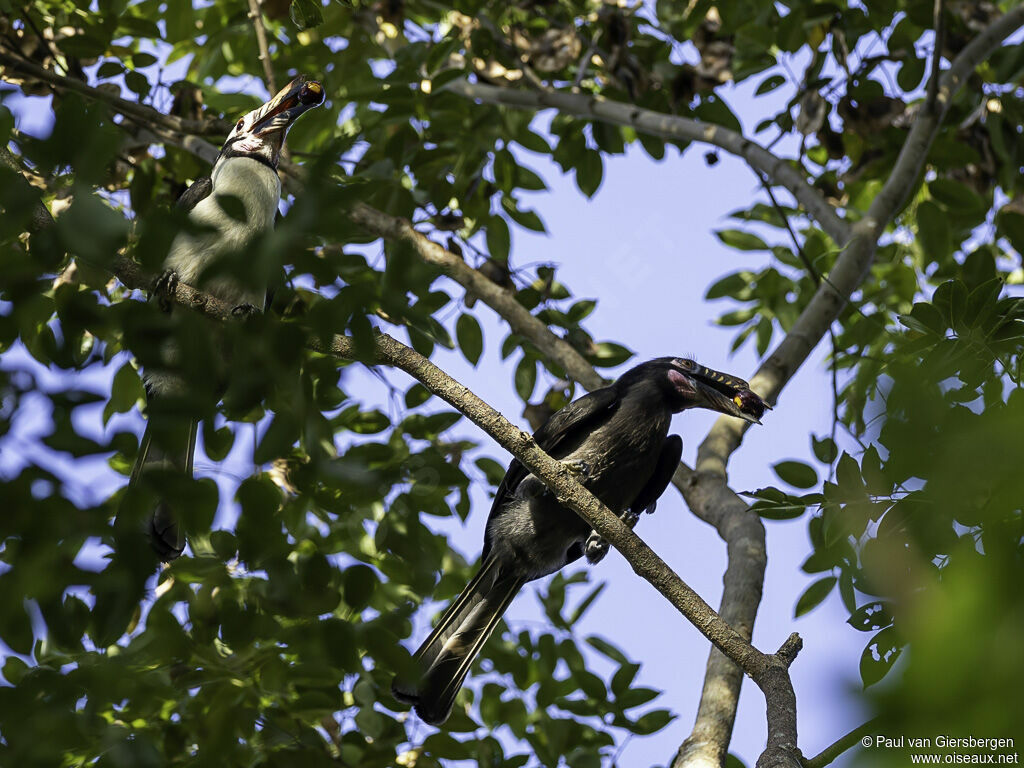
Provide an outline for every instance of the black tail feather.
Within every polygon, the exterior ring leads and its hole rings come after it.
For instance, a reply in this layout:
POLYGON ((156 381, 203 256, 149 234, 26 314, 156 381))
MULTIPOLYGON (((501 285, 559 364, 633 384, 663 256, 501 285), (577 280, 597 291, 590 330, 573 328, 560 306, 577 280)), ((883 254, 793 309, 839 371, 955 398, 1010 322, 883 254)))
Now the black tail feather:
POLYGON ((414 655, 422 670, 419 679, 413 684, 397 679, 391 689, 397 699, 412 704, 420 717, 429 724, 438 725, 448 718, 455 699, 476 657, 524 582, 519 577, 501 577, 495 557, 490 557, 466 588, 445 612, 438 624, 414 655))
MULTIPOLYGON (((151 470, 168 469, 192 476, 194 456, 199 421, 184 416, 176 418, 173 414, 161 413, 151 408, 149 420, 140 445, 139 453, 129 481, 136 484, 142 474, 151 470)), ((175 559, 182 554, 186 541, 184 531, 172 506, 164 500, 159 500, 147 524, 147 533, 154 549, 161 560, 168 561, 175 559)))

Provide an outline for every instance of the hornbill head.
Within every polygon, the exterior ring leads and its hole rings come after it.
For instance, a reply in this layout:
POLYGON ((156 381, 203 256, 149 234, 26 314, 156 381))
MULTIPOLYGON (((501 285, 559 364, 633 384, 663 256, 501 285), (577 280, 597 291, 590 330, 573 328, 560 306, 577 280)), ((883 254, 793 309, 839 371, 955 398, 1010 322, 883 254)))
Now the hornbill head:
POLYGON ((691 408, 703 408, 716 411, 754 423, 761 424, 760 419, 766 410, 771 410, 769 404, 751 390, 748 383, 740 378, 705 367, 691 359, 666 357, 651 362, 663 372, 669 400, 675 412, 691 408))
POLYGON ((223 145, 218 161, 232 157, 250 157, 276 169, 287 131, 293 122, 305 112, 322 104, 326 95, 321 84, 300 75, 263 105, 239 119, 223 145))

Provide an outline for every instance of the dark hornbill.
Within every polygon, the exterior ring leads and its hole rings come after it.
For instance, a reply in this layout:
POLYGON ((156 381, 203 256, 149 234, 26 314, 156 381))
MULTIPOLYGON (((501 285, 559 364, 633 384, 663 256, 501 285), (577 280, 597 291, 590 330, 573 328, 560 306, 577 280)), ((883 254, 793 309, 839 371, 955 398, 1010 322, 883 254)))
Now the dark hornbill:
MULTIPOLYGON (((225 253, 240 252, 273 226, 280 201, 281 185, 277 169, 287 130, 299 116, 324 102, 323 86, 300 76, 260 107, 239 119, 226 139, 208 177, 198 178, 181 196, 176 205, 187 213, 193 230, 180 232, 174 239, 164 263, 165 271, 154 287, 156 295, 165 294, 179 279, 234 305, 236 315, 243 316, 264 308, 266 287, 255 289, 223 275, 204 281, 205 271, 225 253), (244 208, 244 217, 236 210, 227 212, 225 197, 232 198, 244 208)), ((195 419, 153 406, 160 398, 182 394, 185 384, 172 370, 177 350, 169 349, 163 353, 169 370, 146 369, 144 376, 148 405, 148 423, 130 479, 135 484, 142 473, 157 468, 191 475, 198 423, 195 419)), ((162 561, 178 557, 185 547, 185 536, 168 501, 159 500, 148 522, 150 540, 162 561)))
MULTIPOLYGON (((668 433, 672 415, 688 408, 705 408, 757 423, 769 405, 753 392, 745 381, 701 366, 690 359, 663 357, 633 367, 612 384, 581 397, 552 415, 534 435, 538 446, 567 466, 594 495, 632 526, 642 511, 651 511, 671 480, 681 456, 682 439, 668 433)), ((558 503, 540 480, 514 459, 497 489, 487 522, 480 569, 413 656, 418 664, 418 680, 395 679, 392 690, 397 699, 413 704, 421 719, 437 725, 448 717, 454 700, 474 660, 514 597, 525 583, 554 572, 585 555, 592 564, 604 556, 608 546, 578 515, 558 503)))

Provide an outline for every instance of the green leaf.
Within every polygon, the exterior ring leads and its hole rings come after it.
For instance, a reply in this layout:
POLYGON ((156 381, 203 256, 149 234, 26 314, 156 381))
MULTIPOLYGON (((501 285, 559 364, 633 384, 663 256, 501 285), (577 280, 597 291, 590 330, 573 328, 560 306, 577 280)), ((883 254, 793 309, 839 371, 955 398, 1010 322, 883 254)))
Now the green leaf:
POLYGON ((423 404, 433 396, 422 384, 416 383, 406 393, 404 399, 406 407, 411 409, 423 404))
POLYGON ((603 163, 601 154, 594 150, 586 149, 576 163, 576 183, 582 193, 589 198, 594 196, 601 184, 603 175, 603 163))
POLYGON ((868 687, 879 681, 886 675, 901 653, 902 645, 894 627, 890 626, 882 630, 874 636, 865 648, 860 661, 860 672, 864 688, 868 687))
POLYGON ((373 568, 366 565, 358 564, 347 567, 342 576, 343 595, 346 604, 354 611, 360 611, 368 605, 379 584, 379 580, 373 568))
POLYGON ((883 601, 873 601, 858 607, 846 622, 859 631, 875 631, 886 627, 892 624, 893 620, 887 603, 883 601))
POLYGON ((818 460, 824 464, 832 464, 838 455, 838 450, 833 440, 829 437, 819 439, 813 434, 811 438, 813 452, 818 460))
POLYGON ((823 601, 831 592, 837 582, 837 577, 829 576, 814 582, 807 588, 798 600, 795 609, 794 618, 798 618, 809 612, 823 601))
POLYGON ((742 230, 732 229, 714 231, 716 236, 726 246, 740 250, 747 251, 770 250, 770 248, 758 235, 742 230))
POLYGON ((514 382, 516 391, 520 398, 524 402, 528 402, 535 388, 537 375, 537 361, 529 356, 524 356, 517 366, 514 376, 514 382))
POLYGON ((481 356, 483 348, 483 334, 479 323, 473 315, 462 314, 456 322, 456 336, 460 349, 467 360, 476 366, 481 356))
POLYGON ((917 208, 918 239, 925 255, 929 260, 942 263, 949 257, 951 248, 948 216, 934 203, 930 201, 923 201, 917 208))
POLYGON ((728 296, 736 298, 738 294, 747 289, 753 276, 750 272, 744 271, 728 275, 720 279, 711 285, 707 290, 705 294, 705 299, 712 300, 728 296))
POLYGON ((586 642, 598 652, 621 665, 623 665, 631 663, 627 657, 618 648, 602 638, 595 636, 586 637, 586 642))
POLYGON ((510 232, 507 224, 501 216, 490 216, 488 220, 486 235, 486 243, 490 258, 507 265, 511 247, 510 232))
POLYGON ((645 714, 640 718, 631 726, 627 726, 627 729, 639 735, 648 735, 656 732, 666 727, 676 716, 668 710, 654 710, 645 714))
POLYGON ((755 95, 759 96, 770 92, 778 88, 786 83, 786 78, 782 75, 777 74, 775 75, 771 75, 764 79, 758 86, 755 92, 755 95))
POLYGON ((928 188, 932 197, 954 212, 969 215, 979 215, 985 212, 988 206, 978 194, 964 184, 945 178, 938 178, 929 183, 928 188))
POLYGON ((113 378, 110 399, 104 408, 103 417, 104 423, 108 422, 110 417, 114 413, 124 413, 132 409, 137 403, 145 401, 145 390, 138 372, 130 363, 124 363, 113 378))
POLYGON ((622 345, 610 342, 603 342, 594 345, 590 354, 588 357, 595 366, 606 367, 613 367, 621 364, 625 362, 635 354, 622 345))
POLYGON ((312 0, 291 0, 289 14, 292 21, 300 31, 318 26, 324 22, 322 11, 319 3, 312 0))
POLYGON ((803 489, 811 488, 817 485, 818 481, 817 473, 812 467, 805 463, 797 461, 783 461, 774 465, 773 470, 780 479, 792 486, 803 489))
POLYGON ((475 465, 483 471, 489 484, 496 486, 501 482, 506 472, 506 468, 495 460, 487 457, 482 457, 475 460, 475 465))
POLYGON ((592 605, 597 598, 603 591, 608 584, 605 582, 601 582, 592 589, 580 602, 575 608, 568 619, 567 623, 570 627, 576 624, 583 616, 592 605))

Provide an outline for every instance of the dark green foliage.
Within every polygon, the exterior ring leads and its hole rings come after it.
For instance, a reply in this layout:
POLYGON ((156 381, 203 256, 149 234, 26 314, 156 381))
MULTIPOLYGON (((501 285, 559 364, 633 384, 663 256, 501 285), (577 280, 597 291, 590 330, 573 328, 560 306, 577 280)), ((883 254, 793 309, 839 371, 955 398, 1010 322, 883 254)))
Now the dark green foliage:
MULTIPOLYGON (((588 198, 611 182, 608 159, 637 148, 668 163, 688 148, 622 126, 471 102, 443 88, 480 61, 512 88, 537 75, 551 85, 738 130, 733 89, 703 81, 677 54, 699 39, 728 46, 731 77, 755 93, 754 138, 765 145, 797 124, 802 94, 778 62, 813 61, 798 79, 827 94, 824 127, 805 136, 805 175, 854 222, 863 217, 897 158, 928 75, 933 3, 715 2, 720 27, 708 28, 710 3, 659 2, 634 12, 591 4, 470 2, 455 13, 440 3, 262 2, 278 83, 296 71, 323 78, 329 101, 296 123, 288 142, 307 179, 276 231, 216 267, 236 280, 280 283, 273 312, 211 333, 208 321, 186 310, 167 314, 111 281, 107 268, 120 252, 155 274, 185 219, 173 206, 182 184, 210 170, 198 157, 168 143, 160 153, 102 102, 61 90, 51 97, 52 132, 16 133, 10 89, 51 96, 38 82, 11 80, 0 94, 0 137, 32 180, 0 163, 0 447, 12 459, 0 481, 0 640, 12 651, 0 669, 0 763, 15 765, 439 765, 457 759, 488 766, 605 766, 630 734, 649 735, 673 723, 635 658, 580 625, 603 591, 580 572, 556 575, 538 595, 550 628, 503 627, 485 650, 481 666, 443 731, 415 735, 389 690, 393 671, 409 667, 405 643, 421 603, 451 598, 470 570, 431 522, 470 514, 469 482, 494 486, 504 469, 463 437, 473 429, 422 387, 392 376, 399 389, 370 401, 348 364, 310 350, 306 342, 348 333, 360 361, 369 361, 375 326, 396 334, 424 354, 456 347, 474 367, 489 356, 507 361, 508 389, 536 407, 558 407, 581 392, 532 343, 511 331, 486 338, 482 307, 402 242, 379 244, 343 214, 357 200, 404 218, 480 270, 600 369, 631 360, 630 339, 596 341, 583 324, 601 305, 573 294, 552 265, 523 270, 522 231, 543 232, 544 180, 532 168, 538 154, 552 158, 588 198), (170 407, 204 419, 205 478, 166 477, 125 489, 102 466, 125 476, 137 454, 140 423, 125 420, 143 398, 138 366, 154 365, 167 342, 185 351, 178 372, 190 386, 170 407), (190 531, 192 554, 159 573, 139 529, 156 493, 176 500, 190 531), (22 450, 17 418, 29 411, 42 421, 33 451, 22 450), (536 42, 551 31, 569 34, 571 56, 546 55, 536 42), (40 230, 32 220, 40 200, 60 213, 55 226, 40 230)), ((812 547, 801 568, 813 578, 794 609, 799 616, 837 594, 867 641, 859 669, 889 732, 936 734, 949 722, 976 735, 1019 735, 1024 672, 1018 642, 1024 632, 1021 438, 1024 434, 1021 161, 1021 45, 999 50, 954 98, 920 179, 879 249, 865 281, 835 325, 839 438, 812 437, 810 451, 822 467, 780 457, 774 472, 794 493, 769 486, 751 493, 753 510, 769 521, 805 518, 812 547)), ((211 119, 206 138, 214 142, 260 98, 235 90, 263 72, 246 3, 216 0, 188 13, 163 0, 101 0, 90 12, 63 0, 4 5, 4 34, 38 65, 72 77, 97 64, 93 78, 167 110, 186 120, 211 119), (185 67, 181 82, 166 83, 165 62, 185 67), (34 30, 59 30, 41 46, 34 30)), ((781 206, 745 200, 717 236, 741 258, 705 294, 728 305, 718 321, 763 355, 791 328, 846 244, 833 242, 782 194, 781 206)), ((979 21, 947 2, 948 55, 963 48, 979 21)))

